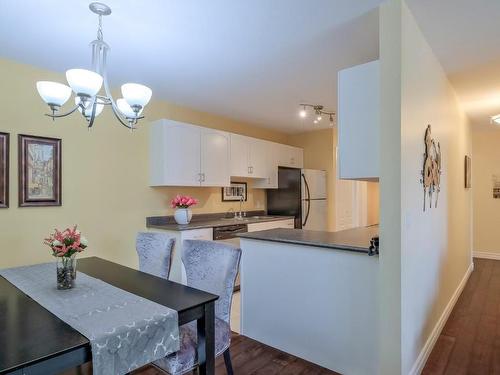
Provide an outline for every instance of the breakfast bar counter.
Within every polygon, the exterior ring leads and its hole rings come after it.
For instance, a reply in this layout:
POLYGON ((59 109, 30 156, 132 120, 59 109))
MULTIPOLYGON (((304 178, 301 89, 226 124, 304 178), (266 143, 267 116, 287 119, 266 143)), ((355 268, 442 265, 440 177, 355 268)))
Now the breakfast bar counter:
POLYGON ((377 325, 378 272, 379 256, 368 256, 371 237, 378 236, 378 227, 374 226, 338 232, 327 232, 296 229, 272 229, 239 234, 242 251, 241 270, 241 334, 342 374, 374 374, 378 372, 377 355, 378 336, 377 325))

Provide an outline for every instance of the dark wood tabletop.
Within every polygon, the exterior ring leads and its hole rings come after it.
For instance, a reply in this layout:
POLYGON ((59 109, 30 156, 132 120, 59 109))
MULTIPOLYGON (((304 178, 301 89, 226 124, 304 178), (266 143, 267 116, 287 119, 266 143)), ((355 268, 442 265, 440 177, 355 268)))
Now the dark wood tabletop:
MULTIPOLYGON (((17 370, 30 366, 33 370, 25 373, 45 373, 36 365, 59 357, 58 366, 63 366, 63 356, 69 357, 70 353, 78 353, 77 360, 81 362, 90 359, 90 344, 88 339, 31 299, 4 278, 0 276, 0 374, 13 373, 17 370)), ((96 257, 78 259, 77 271, 102 280, 121 289, 176 310, 179 316, 179 325, 200 318, 204 308, 217 300, 218 296, 157 277, 96 257)), ((56 284, 56 275, 54 269, 54 288, 56 284)), ((76 288, 79 281, 77 275, 76 288)))

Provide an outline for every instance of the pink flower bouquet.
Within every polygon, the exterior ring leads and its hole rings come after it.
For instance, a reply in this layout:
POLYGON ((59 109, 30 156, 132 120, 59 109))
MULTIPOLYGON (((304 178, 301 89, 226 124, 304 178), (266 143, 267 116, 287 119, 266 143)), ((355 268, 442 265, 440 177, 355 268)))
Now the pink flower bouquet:
POLYGON ((53 253, 52 255, 56 257, 65 257, 69 258, 75 254, 82 252, 88 245, 87 239, 81 235, 80 231, 77 230, 76 224, 73 228, 68 228, 62 231, 55 229, 54 233, 44 240, 44 244, 50 247, 53 253))
POLYGON ((195 198, 188 196, 177 195, 176 197, 171 200, 171 207, 174 208, 188 208, 199 203, 199 201, 195 198))

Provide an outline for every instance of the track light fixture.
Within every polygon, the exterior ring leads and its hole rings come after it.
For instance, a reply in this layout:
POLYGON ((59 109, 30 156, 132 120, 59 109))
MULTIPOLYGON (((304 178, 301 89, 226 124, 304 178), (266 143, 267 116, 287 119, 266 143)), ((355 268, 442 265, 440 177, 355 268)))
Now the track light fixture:
POLYGON ((316 116, 314 120, 313 121, 314 124, 317 124, 322 121, 323 117, 322 115, 327 115, 331 126, 334 126, 334 116, 336 115, 334 111, 329 111, 325 110, 323 105, 315 105, 304 103, 303 103, 299 105, 303 108, 299 111, 299 116, 302 118, 306 118, 308 115, 308 109, 312 109, 313 114, 316 116))

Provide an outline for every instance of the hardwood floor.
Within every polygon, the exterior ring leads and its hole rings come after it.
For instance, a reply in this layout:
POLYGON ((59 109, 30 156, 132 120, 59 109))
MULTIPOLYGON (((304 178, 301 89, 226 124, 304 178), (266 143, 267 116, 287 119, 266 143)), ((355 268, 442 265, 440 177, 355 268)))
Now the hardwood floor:
MULTIPOLYGON (((272 375, 276 374, 293 375, 335 375, 336 373, 263 344, 243 336, 233 333, 231 344, 231 353, 234 375, 272 375)), ((146 366, 133 372, 132 375, 158 375, 165 374, 152 366, 146 366)), ((80 369, 67 372, 63 375, 92 375, 91 365, 87 364, 80 369)), ((222 375, 226 374, 223 358, 221 355, 216 362, 216 375, 222 375)))
POLYGON ((459 375, 463 374, 476 375, 500 374, 500 261, 474 258, 475 267, 440 336, 430 356, 422 373, 424 375, 459 375))

